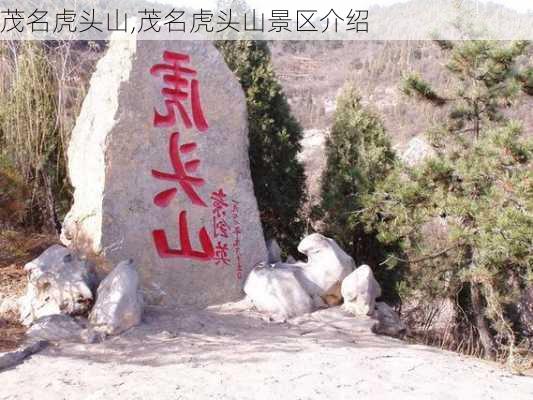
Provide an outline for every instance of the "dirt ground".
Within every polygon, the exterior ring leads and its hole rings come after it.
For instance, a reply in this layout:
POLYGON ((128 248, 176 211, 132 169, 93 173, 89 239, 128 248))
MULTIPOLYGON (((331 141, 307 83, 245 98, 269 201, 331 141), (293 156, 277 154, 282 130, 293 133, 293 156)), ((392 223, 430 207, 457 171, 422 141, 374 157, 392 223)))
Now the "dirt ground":
POLYGON ((20 324, 15 322, 7 321, 0 319, 0 353, 10 351, 16 349, 23 341, 25 337, 26 328, 20 324))
MULTIPOLYGON (((372 320, 349 317, 337 308, 320 311, 294 320, 287 324, 270 324, 254 311, 247 310, 244 302, 213 307, 208 310, 148 308, 142 325, 102 343, 89 345, 72 343, 52 345, 13 368, 0 372, 0 400, 92 399, 96 400, 121 399, 200 399, 255 399, 383 399, 387 398, 404 399, 533 399, 533 378, 511 375, 498 365, 425 346, 409 344, 395 339, 374 335, 371 331, 372 320)), ((21 295, 25 287, 24 264, 55 242, 54 238, 44 236, 25 239, 19 234, 1 235, 0 240, 0 294, 21 295)), ((11 320, 0 320, 0 352, 15 349, 24 338, 25 328, 11 320)))
POLYGON ((401 341, 372 334, 370 330, 371 321, 347 316, 337 308, 320 311, 284 324, 269 324, 251 311, 243 311, 242 306, 232 304, 203 310, 172 310, 148 308, 142 325, 101 344, 65 344, 50 347, 28 359, 22 364, 0 373, 0 400, 89 399, 152 399, 163 400, 192 399, 196 400, 211 399, 267 400, 278 399, 450 399, 496 399, 531 400, 533 396, 533 378, 511 375, 497 365, 424 346, 407 344, 401 341))

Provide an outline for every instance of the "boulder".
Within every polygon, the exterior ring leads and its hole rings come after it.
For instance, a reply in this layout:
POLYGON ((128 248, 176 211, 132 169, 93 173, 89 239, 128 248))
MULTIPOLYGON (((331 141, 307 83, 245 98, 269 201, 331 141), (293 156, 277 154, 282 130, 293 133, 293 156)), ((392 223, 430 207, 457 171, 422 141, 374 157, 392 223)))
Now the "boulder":
POLYGON ((301 263, 289 264, 295 267, 296 274, 302 285, 312 298, 315 306, 334 305, 340 304, 342 300, 341 293, 341 283, 345 277, 349 275, 353 270, 355 266, 353 259, 341 249, 335 241, 320 234, 315 233, 308 236, 301 241, 298 247, 298 251, 307 256, 307 263, 301 263))
POLYGON ((137 40, 134 35, 124 37, 117 33, 97 65, 70 141, 68 152, 68 173, 74 189, 74 203, 63 224, 62 242, 96 257, 100 272, 105 273, 122 260, 132 258, 139 267, 139 275, 148 299, 167 305, 205 306, 237 300, 241 297, 244 279, 254 265, 268 259, 249 167, 247 113, 245 97, 240 84, 210 41, 191 41, 137 40))
POLYGON ((273 264, 277 263, 282 261, 281 255, 282 251, 279 245, 275 239, 271 239, 266 242, 268 257, 268 263, 273 264))
POLYGON ((428 142, 424 137, 417 136, 413 138, 408 142, 404 151, 400 154, 400 158, 407 166, 412 167, 419 165, 428 159, 436 155, 435 149, 428 142))
POLYGON ((377 302, 374 311, 372 315, 378 321, 376 325, 374 325, 373 330, 375 333, 389 336, 396 337, 400 336, 406 332, 406 326, 400 319, 398 315, 390 306, 383 302, 377 302))
POLYGON ((73 342, 81 342, 81 334, 84 327, 73 318, 71 316, 58 314, 60 315, 51 315, 40 318, 34 321, 34 322, 27 332, 27 336, 32 339, 41 340, 52 342, 68 341, 73 342))
POLYGON ((132 260, 120 262, 113 270, 100 284, 97 291, 96 301, 92 310, 89 316, 89 321, 94 331, 108 335, 114 335, 119 334, 139 324, 140 324, 143 310, 143 300, 139 285, 139 277, 135 266, 132 260))
POLYGON ((278 265, 273 267, 265 263, 261 263, 254 268, 249 275, 244 286, 244 290, 248 298, 257 310, 268 315, 271 320, 279 322, 285 321, 290 318, 304 314, 312 311, 312 301, 310 297, 304 289, 296 277, 293 269, 278 265))
POLYGON ((381 294, 381 289, 373 274, 371 268, 367 265, 362 265, 345 278, 342 282, 341 291, 344 301, 343 308, 347 311, 355 315, 371 315, 375 308, 376 300, 381 294))
POLYGON ((79 258, 76 253, 60 245, 54 245, 48 249, 36 259, 26 264, 25 269, 28 274, 28 282, 26 292, 20 302, 20 313, 23 324, 29 325, 35 320, 42 317, 57 314, 80 315, 88 312, 93 302, 92 288, 94 284, 94 277, 92 269, 88 262, 79 258))

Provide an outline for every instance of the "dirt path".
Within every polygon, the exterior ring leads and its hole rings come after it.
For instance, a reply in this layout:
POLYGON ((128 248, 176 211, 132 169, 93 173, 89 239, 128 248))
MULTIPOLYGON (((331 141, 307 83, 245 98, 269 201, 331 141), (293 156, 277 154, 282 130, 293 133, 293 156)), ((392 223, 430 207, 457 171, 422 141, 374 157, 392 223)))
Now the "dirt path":
POLYGON ((152 399, 162 400, 195 399, 237 399, 241 400, 306 399, 465 399, 533 399, 533 378, 512 376, 497 366, 424 346, 410 345, 394 339, 373 335, 369 329, 371 322, 348 317, 335 309, 318 312, 289 324, 278 325, 268 324, 251 312, 237 311, 234 304, 197 312, 189 310, 172 311, 152 309, 147 312, 145 324, 124 335, 96 345, 66 344, 46 349, 15 368, 0 373, 0 399, 69 399, 103 399, 107 400, 152 399))

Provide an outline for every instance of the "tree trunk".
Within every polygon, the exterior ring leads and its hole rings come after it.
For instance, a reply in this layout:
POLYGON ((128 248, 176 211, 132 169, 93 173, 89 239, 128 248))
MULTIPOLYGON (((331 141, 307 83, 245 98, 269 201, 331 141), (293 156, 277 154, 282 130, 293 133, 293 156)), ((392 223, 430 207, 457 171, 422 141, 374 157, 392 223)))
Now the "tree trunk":
POLYGON ((479 334, 480 340, 487 358, 494 359, 495 355, 495 347, 488 323, 484 316, 484 307, 482 299, 482 295, 480 285, 476 283, 471 283, 470 288, 470 292, 472 305, 472 309, 474 316, 474 322, 479 334))
MULTIPOLYGON (((486 357, 493 360, 495 356, 495 346, 491 331, 490 330, 489 325, 484 315, 484 308, 485 308, 480 284, 476 282, 470 282, 470 297, 472 308, 474 323, 477 329, 482 346, 486 357)), ((470 257, 470 269, 475 269, 476 265, 476 251, 472 246, 468 246, 467 253, 470 257)))

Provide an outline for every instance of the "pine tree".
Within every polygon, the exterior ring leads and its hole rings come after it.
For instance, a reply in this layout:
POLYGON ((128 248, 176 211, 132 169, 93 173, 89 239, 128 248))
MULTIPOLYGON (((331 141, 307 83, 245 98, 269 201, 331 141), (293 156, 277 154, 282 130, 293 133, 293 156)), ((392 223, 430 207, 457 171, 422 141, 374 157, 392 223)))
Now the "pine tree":
POLYGON ((469 41, 460 43, 439 42, 440 47, 450 55, 447 69, 456 83, 447 94, 440 94, 417 75, 409 75, 403 82, 404 92, 440 107, 448 107, 448 117, 443 124, 430 130, 428 136, 438 154, 412 170, 400 166, 381 184, 375 194, 364 199, 366 207, 364 217, 368 225, 379 231, 379 239, 384 243, 395 243, 401 246, 408 259, 393 255, 387 260, 393 265, 398 263, 409 269, 408 287, 421 291, 427 297, 441 296, 458 297, 460 306, 476 329, 485 355, 492 358, 500 350, 506 350, 513 361, 513 351, 520 335, 520 330, 510 312, 524 287, 533 283, 533 141, 525 136, 521 124, 507 119, 504 111, 512 106, 522 91, 531 95, 528 74, 531 67, 521 68, 524 60, 531 62, 527 42, 517 42, 507 46, 488 41, 469 41), (444 222, 446 227, 444 237, 438 238, 428 236, 426 227, 444 222))
POLYGON ((267 43, 260 41, 221 41, 216 44, 231 70, 236 74, 246 95, 249 119, 250 159, 252 178, 266 238, 276 238, 284 248, 293 252, 303 233, 304 225, 299 214, 305 199, 305 177, 303 165, 297 160, 297 155, 300 150, 300 141, 302 137, 302 129, 292 115, 286 98, 272 68, 271 58, 267 43))
MULTIPOLYGON (((366 231, 360 217, 363 208, 361 198, 374 192, 377 183, 385 177, 394 165, 394 155, 383 124, 377 116, 361 104, 361 99, 352 83, 348 83, 338 98, 334 123, 326 144, 327 165, 322 177, 321 204, 316 215, 325 224, 325 233, 337 240, 342 247, 350 253, 358 265, 366 263, 376 267, 383 249, 375 239, 375 233, 366 231)), ((388 280, 381 280, 387 286, 388 280)), ((381 271, 377 271, 379 277, 381 271)))

